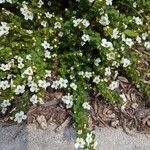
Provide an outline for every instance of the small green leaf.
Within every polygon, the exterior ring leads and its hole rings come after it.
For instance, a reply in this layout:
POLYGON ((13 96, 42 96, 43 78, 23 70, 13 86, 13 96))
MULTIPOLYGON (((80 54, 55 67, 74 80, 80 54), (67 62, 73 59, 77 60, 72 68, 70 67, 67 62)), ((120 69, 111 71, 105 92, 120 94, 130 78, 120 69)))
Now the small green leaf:
POLYGON ((133 37, 139 36, 138 35, 138 33, 134 32, 136 31, 128 30, 128 29, 123 32, 128 36, 133 37))

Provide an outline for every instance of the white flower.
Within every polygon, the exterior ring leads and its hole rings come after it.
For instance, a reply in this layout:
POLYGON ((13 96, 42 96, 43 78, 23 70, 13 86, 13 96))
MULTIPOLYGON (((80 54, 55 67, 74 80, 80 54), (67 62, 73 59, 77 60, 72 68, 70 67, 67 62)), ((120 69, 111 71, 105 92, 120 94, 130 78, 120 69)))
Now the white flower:
POLYGON ((45 70, 46 74, 45 77, 51 77, 52 75, 52 74, 51 70, 45 70))
POLYGON ((127 38, 126 37, 125 42, 130 48, 134 45, 134 43, 131 38, 127 38))
POLYGON ((67 83, 68 85, 68 80, 66 79, 60 78, 59 81, 60 88, 64 88, 62 87, 66 88, 68 86, 67 83))
POLYGON ((0 31, 0 36, 9 34, 9 32, 10 28, 6 22, 1 22, 0 31))
POLYGON ((0 81, 0 89, 5 90, 10 87, 10 85, 8 81, 6 80, 4 81, 0 81))
POLYGON ((21 8, 20 7, 21 14, 25 15, 24 16, 24 19, 27 20, 33 20, 33 13, 30 11, 29 10, 26 4, 25 3, 21 4, 24 6, 21 8))
POLYGON ((96 58, 94 62, 95 66, 98 66, 101 61, 100 57, 99 59, 98 57, 97 60, 96 58))
POLYGON ((102 39, 102 41, 101 45, 106 48, 110 48, 108 49, 113 50, 113 46, 111 42, 107 41, 107 39, 102 39))
POLYGON ((137 36, 136 39, 136 41, 140 44, 142 42, 141 37, 137 36))
POLYGON ((14 121, 18 123, 20 123, 28 117, 23 113, 25 112, 21 111, 15 114, 15 118, 14 121))
POLYGON ((87 72, 87 70, 84 75, 84 77, 88 78, 88 79, 92 77, 92 73, 91 72, 87 72))
POLYGON ((0 65, 0 70, 5 71, 10 70, 11 66, 11 63, 7 63, 9 64, 0 64, 1 66, 0 65))
POLYGON ((137 7, 137 3, 135 1, 133 4, 134 9, 135 8, 137 7))
POLYGON ((53 15, 48 12, 45 13, 45 14, 47 18, 51 19, 53 15))
POLYGON ((80 148, 84 148, 86 143, 85 142, 83 138, 77 138, 76 140, 75 147, 76 149, 80 148))
POLYGON ((16 89, 15 88, 15 93, 16 95, 23 94, 25 91, 25 85, 18 85, 16 89))
POLYGON ((144 45, 146 49, 150 49, 150 41, 148 41, 144 43, 144 45))
POLYGON ((61 23, 59 22, 55 22, 54 26, 54 30, 55 29, 59 28, 60 29, 61 27, 61 23))
POLYGON ((95 1, 96 0, 87 0, 91 3, 95 1))
POLYGON ((119 37, 119 32, 117 28, 116 27, 113 31, 112 36, 110 36, 114 39, 118 39, 119 37))
POLYGON ((80 38, 85 42, 90 41, 90 36, 86 34, 82 34, 84 35, 80 38))
POLYGON ((36 83, 32 81, 29 81, 28 86, 30 87, 30 91, 33 92, 37 92, 38 91, 38 87, 36 83))
POLYGON ((76 27, 81 23, 82 19, 75 19, 74 21, 73 19, 73 23, 74 25, 72 26, 76 27))
POLYGON ((30 67, 29 67, 24 71, 23 75, 24 74, 31 76, 33 75, 33 69, 30 67))
POLYGON ((90 145, 91 144, 93 140, 92 136, 92 132, 91 134, 87 133, 87 135, 86 139, 87 145, 90 145))
POLYGON ((0 0, 0 4, 5 3, 5 0, 0 0))
POLYGON ((106 5, 112 5, 112 1, 114 0, 106 0, 106 5))
POLYGON ((82 22, 82 24, 86 27, 88 27, 90 24, 91 23, 87 20, 85 18, 82 22))
POLYGON ((50 49, 50 44, 46 41, 45 41, 41 44, 44 49, 50 49))
POLYGON ((46 21, 42 21, 41 24, 43 27, 46 27, 47 23, 46 21))
POLYGON ((111 74, 111 68, 110 67, 106 67, 105 70, 105 76, 110 76, 111 74))
POLYGON ((88 102, 84 102, 82 105, 83 108, 87 110, 90 110, 91 108, 91 107, 88 102))
POLYGON ((77 85, 75 83, 71 83, 70 86, 72 89, 76 90, 77 89, 77 85))
POLYGON ((6 108, 6 107, 11 105, 10 101, 8 100, 3 100, 3 101, 0 105, 1 107, 6 108))
POLYGON ((44 53, 45 58, 50 59, 51 57, 51 53, 47 50, 45 50, 45 55, 44 53))
POLYGON ((43 7, 41 6, 44 5, 44 2, 41 0, 39 0, 38 5, 39 8, 43 7))
POLYGON ((121 61, 121 62, 123 65, 123 67, 126 67, 130 65, 131 64, 130 60, 126 58, 122 58, 121 61))
POLYGON ((115 60, 115 53, 113 52, 109 52, 111 53, 106 54, 107 58, 107 60, 111 61, 109 60, 115 60))
POLYGON ((67 95, 62 97, 62 101, 66 104, 66 107, 67 109, 72 107, 73 105, 73 96, 69 94, 67 95))
POLYGON ((142 33, 142 39, 145 40, 147 40, 145 39, 149 36, 148 35, 147 33, 142 33))
POLYGON ((31 54, 27 54, 29 55, 26 55, 26 59, 29 60, 33 59, 32 58, 31 54))
POLYGON ((111 81, 113 82, 109 85, 108 89, 112 90, 116 90, 114 89, 118 88, 119 84, 118 81, 111 81))
POLYGON ((93 80, 94 83, 98 84, 100 81, 100 76, 96 76, 93 80))
POLYGON ((142 25, 143 24, 142 20, 138 17, 136 17, 134 16, 133 18, 135 21, 137 25, 142 25))
POLYGON ((54 80, 51 86, 52 88, 57 89, 58 89, 59 85, 59 81, 56 80, 55 82, 54 80))
POLYGON ((99 23, 103 25, 104 26, 106 26, 110 24, 110 22, 107 14, 104 15, 100 17, 102 18, 99 20, 99 23))
POLYGON ((33 105, 38 103, 38 99, 37 95, 34 94, 30 99, 30 103, 31 101, 33 105))
POLYGON ((50 87, 50 83, 46 82, 46 80, 38 80, 38 86, 44 89, 46 89, 49 85, 50 87))

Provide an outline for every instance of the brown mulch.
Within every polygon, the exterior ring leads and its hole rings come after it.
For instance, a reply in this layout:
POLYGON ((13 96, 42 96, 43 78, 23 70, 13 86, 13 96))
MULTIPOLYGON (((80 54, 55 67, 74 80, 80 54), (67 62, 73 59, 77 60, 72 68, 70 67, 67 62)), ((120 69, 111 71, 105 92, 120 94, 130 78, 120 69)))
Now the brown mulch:
MULTIPOLYGON (((121 93, 124 93, 128 101, 127 102, 124 109, 122 111, 121 106, 122 105, 115 105, 111 103, 106 101, 103 97, 101 97, 99 93, 95 93, 89 92, 89 97, 91 100, 91 105, 92 107, 89 113, 89 127, 93 128, 97 126, 101 127, 110 126, 115 128, 122 127, 124 131, 128 134, 130 130, 132 130, 144 133, 150 133, 150 109, 149 105, 146 105, 143 95, 132 85, 131 85, 129 81, 124 77, 119 76, 118 78, 120 85, 119 89, 117 90, 121 93)), ((71 111, 66 109, 64 104, 62 103, 61 98, 63 94, 63 92, 53 91, 45 93, 45 104, 39 106, 33 107, 32 106, 30 110, 28 113, 28 123, 36 123, 40 124, 37 120, 38 115, 39 116, 44 116, 47 124, 48 125, 53 122, 57 124, 59 129, 59 127, 65 128, 68 124, 71 124, 74 122, 70 119, 71 117, 71 111)))

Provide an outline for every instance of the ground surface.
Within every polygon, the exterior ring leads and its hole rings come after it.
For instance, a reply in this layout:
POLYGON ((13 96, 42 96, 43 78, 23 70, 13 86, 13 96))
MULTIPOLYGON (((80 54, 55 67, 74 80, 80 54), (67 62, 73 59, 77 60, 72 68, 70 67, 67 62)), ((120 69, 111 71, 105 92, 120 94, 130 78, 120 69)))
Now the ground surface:
MULTIPOLYGON (((73 128, 69 128, 58 132, 58 133, 54 132, 55 127, 54 125, 50 125, 47 130, 42 130, 37 127, 34 125, 29 125, 21 131, 21 132, 14 140, 14 137, 18 128, 17 126, 3 127, 0 124, 0 150, 74 150, 74 147, 75 133, 73 128)), ((150 148, 150 135, 145 136, 144 134, 138 134, 134 133, 134 135, 130 136, 121 131, 121 129, 105 128, 100 129, 96 129, 96 133, 98 144, 97 150, 149 150, 150 148)))

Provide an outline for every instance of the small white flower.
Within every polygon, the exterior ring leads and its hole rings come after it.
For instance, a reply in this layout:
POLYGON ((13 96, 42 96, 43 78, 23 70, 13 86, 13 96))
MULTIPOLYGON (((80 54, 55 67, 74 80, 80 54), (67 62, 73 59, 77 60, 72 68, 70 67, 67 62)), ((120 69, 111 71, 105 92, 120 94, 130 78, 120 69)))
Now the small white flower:
POLYGON ((86 139, 87 145, 90 145, 91 144, 93 140, 92 136, 92 132, 90 135, 88 132, 86 139))
POLYGON ((103 25, 104 26, 106 26, 110 24, 110 22, 107 14, 104 15, 100 17, 102 18, 99 20, 99 23, 103 25))
POLYGON ((60 78, 59 81, 60 88, 67 88, 68 84, 68 80, 66 79, 60 78))
POLYGON ((98 84, 100 81, 100 76, 96 76, 93 80, 94 83, 98 84))
POLYGON ((137 3, 135 1, 133 4, 134 9, 135 8, 137 7, 137 3))
POLYGON ((8 35, 9 33, 10 28, 6 22, 1 22, 0 31, 0 36, 4 35, 8 35))
POLYGON ((5 3, 5 0, 0 0, 0 4, 5 3))
POLYGON ((110 67, 106 67, 105 70, 105 76, 110 76, 111 74, 111 68, 110 67))
POLYGON ((82 22, 82 24, 86 27, 88 27, 90 24, 91 23, 87 20, 85 18, 82 22))
POLYGON ((136 39, 136 41, 140 44, 142 42, 141 37, 137 36, 136 39))
POLYGON ((59 81, 55 80, 57 81, 53 81, 53 84, 52 82, 51 88, 58 89, 59 87, 59 81))
POLYGON ((144 45, 146 49, 150 49, 150 41, 148 41, 144 43, 144 45))
POLYGON ((52 74, 51 70, 45 70, 46 74, 45 77, 51 77, 52 75, 52 74))
POLYGON ((80 148, 84 148, 86 143, 85 142, 83 138, 77 138, 76 140, 75 147, 76 149, 80 148))
POLYGON ((46 89, 49 85, 50 87, 50 83, 46 82, 46 80, 38 80, 38 86, 44 89, 46 89))
POLYGON ((77 85, 75 83, 71 83, 70 86, 72 89, 76 90, 77 89, 77 85))
POLYGON ((138 17, 135 17, 134 15, 133 19, 134 19, 136 24, 138 25, 142 25, 143 24, 142 20, 138 17))
POLYGON ((87 0, 91 3, 95 1, 96 0, 87 0))
POLYGON ((118 88, 119 84, 118 81, 111 81, 113 82, 109 85, 108 89, 112 90, 116 90, 114 89, 118 88))
POLYGON ((110 42, 106 40, 108 39, 102 39, 101 45, 106 48, 110 48, 108 49, 113 50, 113 44, 110 42))
POLYGON ((90 36, 86 34, 82 34, 84 35, 80 38, 85 42, 90 41, 90 36))
POLYGON ((41 24, 43 27, 46 27, 47 23, 46 21, 42 21, 41 24))
POLYGON ((66 107, 67 109, 72 107, 73 105, 73 96, 69 94, 67 95, 66 95, 62 97, 62 101, 66 104, 66 107))
POLYGON ((142 33, 142 39, 145 40, 146 40, 147 36, 148 38, 148 33, 142 33))
POLYGON ((10 101, 8 100, 3 100, 3 101, 0 105, 2 108, 5 108, 11 105, 10 101))
POLYGON ((43 7, 41 6, 44 5, 44 2, 41 0, 39 0, 38 5, 39 8, 43 7))
POLYGON ((88 102, 84 102, 82 105, 83 108, 87 110, 90 110, 91 108, 91 107, 88 102))
POLYGON ((45 50, 50 49, 50 44, 46 41, 45 41, 41 44, 42 46, 43 48, 44 46, 44 49, 47 49, 45 50))
POLYGON ((0 89, 5 90, 11 87, 10 86, 10 85, 8 81, 6 80, 4 81, 0 81, 0 89))
POLYGON ((114 0, 106 0, 106 5, 112 5, 112 1, 114 0))
POLYGON ((126 67, 130 65, 131 64, 130 60, 126 58, 122 58, 121 61, 121 62, 123 65, 123 67, 126 67))
POLYGON ((45 15, 47 18, 51 19, 53 15, 48 12, 46 12, 45 15))
POLYGON ((98 57, 97 60, 96 58, 94 62, 95 66, 98 66, 101 61, 100 57, 99 59, 98 57))
POLYGON ((82 19, 75 19, 74 21, 73 19, 73 23, 74 25, 72 26, 76 27, 81 23, 82 19))
POLYGON ((25 91, 25 85, 18 85, 16 89, 15 88, 15 93, 16 95, 23 94, 25 91))
POLYGON ((29 67, 24 71, 23 75, 24 74, 31 76, 33 75, 33 69, 30 67, 29 67))
POLYGON ((127 38, 126 37, 125 42, 130 48, 134 45, 134 43, 131 38, 127 38))
POLYGON ((113 31, 112 36, 110 36, 114 39, 118 39, 119 37, 119 32, 117 28, 116 27, 113 31))
POLYGON ((18 123, 20 123, 28 117, 23 113, 25 112, 21 111, 15 114, 15 118, 14 121, 18 123))
POLYGON ((34 94, 30 99, 30 103, 31 101, 33 105, 38 103, 38 99, 37 95, 34 94))
POLYGON ((54 30, 55 29, 59 28, 60 29, 61 27, 61 23, 59 22, 55 22, 54 26, 54 30))
POLYGON ((84 77, 88 78, 88 79, 92 77, 92 72, 88 72, 86 71, 84 75, 84 77))
POLYGON ((45 58, 50 59, 51 57, 51 53, 47 50, 45 50, 45 55, 44 53, 45 58))

